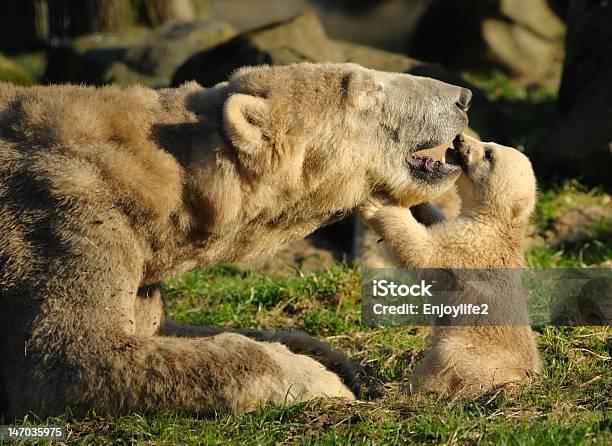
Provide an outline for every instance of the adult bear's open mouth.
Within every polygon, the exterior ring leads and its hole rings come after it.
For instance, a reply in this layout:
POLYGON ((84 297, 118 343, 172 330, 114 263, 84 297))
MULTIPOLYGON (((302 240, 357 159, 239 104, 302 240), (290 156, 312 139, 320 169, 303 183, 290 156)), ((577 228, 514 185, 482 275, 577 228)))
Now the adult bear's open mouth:
MULTIPOLYGON (((438 180, 458 171, 462 166, 455 158, 451 157, 447 159, 446 155, 451 149, 446 147, 451 145, 450 141, 440 145, 418 151, 412 154, 407 158, 407 162, 413 173, 430 180, 438 180)), ((451 143, 455 148, 460 140, 461 134, 458 134, 451 143)))
POLYGON ((461 168, 458 165, 446 163, 445 161, 435 160, 429 156, 421 156, 413 153, 407 160, 409 165, 413 172, 431 179, 438 179, 447 176, 461 168))

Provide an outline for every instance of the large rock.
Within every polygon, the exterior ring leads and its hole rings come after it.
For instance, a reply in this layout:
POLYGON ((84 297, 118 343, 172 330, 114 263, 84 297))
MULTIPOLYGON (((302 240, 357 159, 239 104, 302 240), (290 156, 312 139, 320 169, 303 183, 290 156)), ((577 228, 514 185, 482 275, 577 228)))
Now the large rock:
POLYGON ((179 20, 184 21, 195 21, 201 18, 210 18, 212 15, 212 9, 211 0, 140 0, 140 7, 138 12, 142 14, 145 21, 154 28, 171 21, 179 20))
POLYGON ((578 177, 587 183, 595 185, 603 184, 608 190, 612 190, 612 71, 608 70, 597 77, 595 81, 589 82, 583 89, 570 110, 562 114, 556 126, 552 136, 543 146, 538 149, 534 157, 534 162, 539 171, 546 172, 553 177, 578 177))
POLYGON ((69 45, 62 46, 50 52, 48 65, 44 76, 47 81, 54 83, 61 83, 66 82, 92 84, 100 85, 108 82, 107 74, 113 63, 124 59, 127 52, 130 47, 143 44, 152 33, 145 27, 131 27, 119 33, 96 34, 75 38, 69 45))
POLYGON ((385 50, 399 52, 404 52, 407 42, 411 37, 420 17, 429 5, 430 0, 266 0, 215 0, 214 5, 214 16, 230 23, 242 32, 255 29, 276 22, 281 22, 311 10, 316 12, 331 37, 385 50))
POLYGON ((373 69, 392 72, 404 72, 431 77, 450 83, 467 87, 474 91, 473 112, 470 113, 472 128, 484 138, 493 138, 493 133, 489 130, 500 126, 500 116, 479 90, 465 81, 460 75, 450 72, 439 65, 426 63, 401 55, 371 48, 366 46, 330 39, 318 17, 312 13, 307 13, 284 22, 278 23, 243 33, 224 43, 194 55, 177 70, 171 83, 176 86, 188 81, 194 80, 205 86, 211 86, 226 80, 237 69, 243 66, 262 64, 280 65, 303 62, 353 62, 373 69))
POLYGON ((230 26, 222 22, 210 21, 202 21, 198 22, 171 22, 158 29, 145 43, 131 47, 126 53, 124 61, 118 61, 111 68, 108 74, 108 78, 115 83, 121 83, 121 79, 129 79, 125 73, 131 73, 140 78, 139 82, 148 85, 167 85, 176 69, 193 54, 203 49, 211 47, 234 36, 235 32, 230 26))
POLYGON ((538 80, 549 74, 557 76, 561 71, 562 49, 561 40, 553 41, 543 38, 528 28, 519 24, 506 22, 501 20, 490 19, 482 21, 482 36, 491 55, 497 63, 507 68, 514 74, 530 80, 538 80))
POLYGON ((96 84, 114 83, 124 85, 138 83, 153 87, 167 86, 175 69, 193 54, 227 40, 235 35, 234 29, 226 23, 217 21, 199 21, 191 22, 176 21, 170 22, 155 30, 137 27, 130 28, 119 33, 90 35, 75 39, 69 46, 61 48, 51 53, 46 75, 50 82, 73 82, 96 84))
POLYGON ((427 10, 431 0, 310 0, 311 4, 321 19, 332 38, 345 40, 389 51, 400 52, 405 52, 406 44, 411 38, 422 14, 427 10))
POLYGON ((205 86, 210 86, 227 79, 232 72, 241 66, 263 64, 280 65, 303 62, 354 62, 373 69, 396 72, 407 72, 427 64, 405 56, 384 51, 357 44, 330 39, 318 17, 312 13, 306 13, 292 19, 245 32, 222 44, 194 55, 178 69, 173 78, 173 84, 177 85, 189 80, 196 80, 205 86))
POLYGON ((571 0, 566 13, 568 29, 567 40, 567 52, 559 97, 560 105, 560 118, 552 137, 538 150, 534 159, 540 170, 564 176, 578 176, 587 182, 593 184, 604 184, 608 189, 612 187, 612 3, 595 0, 571 0))
POLYGON ((187 80, 196 80, 204 86, 210 86, 227 79, 236 68, 247 65, 269 64, 280 65, 302 62, 345 62, 346 58, 341 47, 328 38, 322 25, 315 14, 308 13, 285 22, 266 26, 241 34, 227 42, 211 49, 196 54, 178 69, 173 78, 173 84, 177 85, 187 80))
POLYGON ((548 0, 501 0, 501 11, 504 16, 516 23, 523 26, 536 34, 551 40, 563 39, 565 32, 565 27, 563 23, 550 7, 548 0))
POLYGON ((361 45, 337 40, 333 42, 341 51, 343 61, 356 63, 369 68, 382 71, 397 72, 409 72, 419 67, 425 67, 427 64, 405 56, 403 55, 380 50, 361 45))
POLYGON ((452 68, 483 70, 487 68, 501 68, 528 81, 536 82, 546 78, 559 75, 563 53, 564 24, 551 9, 547 0, 434 0, 420 22, 410 46, 410 54, 422 59, 436 61, 452 68))

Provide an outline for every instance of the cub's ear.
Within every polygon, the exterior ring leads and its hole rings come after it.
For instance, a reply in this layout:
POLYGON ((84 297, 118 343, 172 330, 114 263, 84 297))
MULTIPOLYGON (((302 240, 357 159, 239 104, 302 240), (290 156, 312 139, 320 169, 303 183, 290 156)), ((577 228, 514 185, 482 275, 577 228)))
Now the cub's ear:
POLYGON ((267 101, 263 98, 244 94, 233 94, 227 98, 224 107, 223 114, 224 128, 228 137, 238 152, 238 156, 243 164, 255 171, 259 171, 261 167, 260 161, 270 149, 270 145, 274 135, 274 130, 267 101))

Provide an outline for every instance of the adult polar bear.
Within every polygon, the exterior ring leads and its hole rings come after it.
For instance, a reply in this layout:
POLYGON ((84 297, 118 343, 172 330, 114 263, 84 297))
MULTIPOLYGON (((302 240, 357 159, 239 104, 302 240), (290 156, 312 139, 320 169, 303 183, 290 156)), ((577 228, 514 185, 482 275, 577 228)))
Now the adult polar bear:
POLYGON ((121 413, 169 408, 187 412, 240 411, 261 403, 280 404, 324 395, 354 397, 336 375, 308 356, 293 353, 277 342, 258 342, 233 332, 210 336, 207 328, 183 328, 164 323, 161 298, 153 285, 171 276, 222 262, 249 261, 271 252, 350 211, 374 191, 385 191, 401 202, 433 187, 445 189, 447 166, 416 161, 408 154, 452 140, 466 126, 470 91, 426 78, 372 71, 352 64, 300 64, 282 67, 261 67, 239 70, 228 82, 206 90, 192 83, 175 90, 155 91, 138 87, 128 89, 63 86, 28 88, 0 85, 0 341, 2 384, 2 413, 17 417, 31 410, 44 414, 60 413, 69 407, 77 414, 92 408, 98 413, 121 413))

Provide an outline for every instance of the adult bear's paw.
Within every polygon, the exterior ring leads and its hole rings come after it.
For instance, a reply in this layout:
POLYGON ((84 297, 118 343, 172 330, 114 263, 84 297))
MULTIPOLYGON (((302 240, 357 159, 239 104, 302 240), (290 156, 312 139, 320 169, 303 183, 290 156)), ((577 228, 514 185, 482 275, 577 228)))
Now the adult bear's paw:
POLYGON ((281 389, 287 387, 282 403, 290 403, 301 402, 323 397, 340 398, 351 400, 356 398, 354 393, 343 382, 339 375, 325 367, 321 362, 310 356, 291 352, 288 347, 277 342, 268 342, 268 353, 280 367, 281 389))
POLYGON ((360 395, 360 382, 359 375, 362 367, 358 364, 349 360, 347 356, 341 351, 332 349, 329 345, 301 331, 272 333, 267 341, 278 342, 286 346, 291 352, 308 356, 316 360, 325 366, 329 370, 338 375, 346 386, 352 391, 358 399, 360 395))

